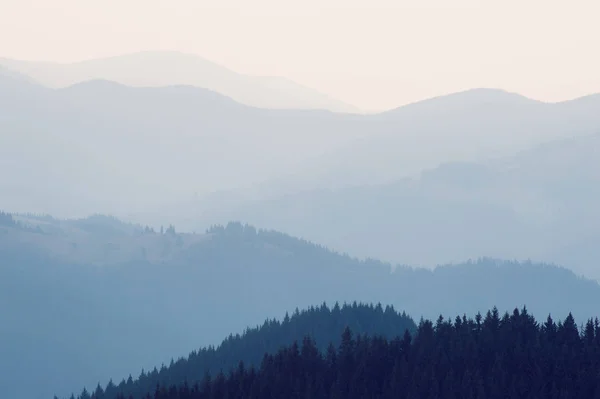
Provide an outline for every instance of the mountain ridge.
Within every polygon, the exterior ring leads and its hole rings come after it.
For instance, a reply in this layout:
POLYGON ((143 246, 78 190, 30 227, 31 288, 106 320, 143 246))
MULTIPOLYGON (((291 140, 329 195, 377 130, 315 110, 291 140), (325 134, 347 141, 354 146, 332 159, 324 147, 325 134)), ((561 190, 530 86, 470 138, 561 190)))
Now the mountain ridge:
POLYGON ((483 99, 485 103, 507 103, 509 99, 513 99, 523 104, 560 105, 579 102, 592 101, 598 101, 600 98, 600 93, 593 93, 570 99, 558 101, 544 101, 529 97, 519 93, 510 91, 497 87, 476 87, 450 93, 438 95, 409 103, 383 111, 374 114, 391 114, 404 108, 408 108, 420 106, 425 106, 449 99, 454 99, 461 98, 471 102, 483 99))
POLYGON ((286 109, 328 109, 332 111, 356 113, 360 111, 357 108, 335 99, 328 95, 298 84, 286 78, 243 75, 196 55, 173 51, 143 51, 139 52, 69 63, 25 61, 0 58, 0 64, 31 76, 42 84, 54 88, 66 87, 82 81, 94 79, 106 79, 136 87, 158 87, 182 84, 209 89, 230 97, 244 104, 263 108, 286 109))
POLYGON ((337 304, 330 306, 324 303, 318 306, 287 313, 283 318, 267 320, 253 328, 249 327, 242 333, 231 334, 217 346, 211 346, 192 351, 187 357, 182 357, 171 362, 168 367, 164 365, 142 373, 139 377, 133 380, 123 378, 120 385, 108 384, 109 388, 104 397, 112 398, 116 396, 117 392, 126 396, 132 395, 136 399, 143 399, 145 392, 151 392, 157 385, 172 382, 193 384, 200 381, 208 372, 214 377, 221 372, 226 373, 243 363, 247 367, 258 367, 266 354, 272 354, 291 342, 309 339, 316 343, 316 349, 325 354, 329 345, 338 346, 344 329, 349 327, 355 334, 376 335, 391 338, 408 332, 413 335, 417 329, 415 322, 407 314, 398 312, 391 306, 384 307, 380 304, 337 304))
POLYGON ((512 155, 480 162, 462 161, 449 162, 423 171, 416 177, 399 179, 380 184, 375 183, 343 187, 305 188, 289 194, 269 194, 266 187, 263 197, 245 198, 243 192, 237 201, 234 193, 205 202, 189 203, 171 207, 171 217, 183 230, 225 220, 239 220, 305 237, 341 251, 361 257, 371 256, 394 262, 432 267, 436 264, 486 256, 522 259, 527 258, 565 264, 591 278, 600 278, 597 260, 599 254, 590 243, 600 235, 600 230, 594 225, 600 193, 597 187, 600 180, 600 132, 588 136, 550 141, 512 155), (198 215, 196 221, 179 219, 176 214, 181 209, 193 209, 198 215))
POLYGON ((494 92, 512 105, 469 107, 458 97, 445 97, 424 105, 401 109, 391 117, 379 115, 350 115, 321 110, 271 110, 247 106, 216 92, 191 86, 131 87, 105 80, 82 83, 63 89, 50 89, 0 75, 0 128, 5 133, 0 138, 1 169, 0 177, 5 183, 2 207, 17 212, 32 211, 70 217, 96 212, 125 215, 135 211, 147 214, 163 206, 189 200, 219 191, 250 187, 250 197, 276 196, 316 188, 340 188, 365 184, 383 184, 414 175, 443 163, 457 161, 474 162, 514 153, 554 139, 581 136, 600 125, 600 117, 593 98, 563 105, 530 104, 524 107, 513 103, 512 95, 494 92), (35 150, 30 143, 41 143, 35 150), (163 190, 155 190, 158 181, 163 190))

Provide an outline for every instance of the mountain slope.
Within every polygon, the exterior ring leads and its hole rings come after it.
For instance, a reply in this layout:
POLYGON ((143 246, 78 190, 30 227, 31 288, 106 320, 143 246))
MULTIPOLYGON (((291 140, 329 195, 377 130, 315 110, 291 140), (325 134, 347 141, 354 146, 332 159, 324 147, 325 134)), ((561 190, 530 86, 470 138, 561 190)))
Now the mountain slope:
MULTIPOLYGON (((333 347, 324 355, 319 353, 311 340, 287 345, 275 354, 265 355, 260 367, 250 368, 242 364, 226 373, 206 376, 200 384, 166 382, 146 391, 147 395, 156 399, 253 398, 326 398, 337 397, 355 399, 367 397, 390 398, 488 398, 519 397, 523 399, 596 398, 600 393, 598 353, 600 349, 600 326, 597 318, 588 320, 580 331, 571 313, 557 324, 551 317, 542 323, 530 315, 525 307, 500 316, 495 308, 475 318, 458 317, 453 321, 440 318, 435 322, 423 319, 414 338, 407 333, 392 340, 377 336, 353 335, 352 330, 346 329, 337 348, 333 347)), ((93 399, 104 397, 102 389, 98 388, 93 399)), ((124 395, 108 394, 108 398, 125 399, 124 395)))
POLYGON ((35 399, 67 394, 75 387, 105 385, 109 378, 118 379, 186 354, 192 349, 218 343, 222 337, 294 309, 339 302, 387 303, 417 319, 422 315, 432 318, 465 312, 471 315, 496 305, 502 311, 526 305, 534 315, 541 317, 572 311, 577 318, 595 317, 600 299, 600 288, 597 283, 577 277, 568 270, 545 265, 487 260, 437 268, 433 271, 399 267, 392 272, 390 265, 371 260, 362 262, 329 251, 324 248, 272 231, 262 231, 236 224, 211 229, 207 234, 181 234, 168 229, 162 234, 100 218, 81 221, 55 221, 51 219, 19 216, 17 226, 6 222, 0 228, 0 310, 4 318, 0 330, 0 367, 6 378, 0 379, 0 390, 8 396, 35 399), (24 379, 35 379, 36 385, 22 383, 24 379))
POLYGON ((175 52, 158 52, 143 52, 66 64, 13 60, 0 57, 0 64, 6 67, 30 76, 46 86, 54 88, 66 87, 81 82, 100 79, 113 81, 130 86, 141 87, 153 87, 179 85, 189 85, 212 90, 234 99, 244 104, 264 108, 293 109, 324 109, 337 112, 358 112, 357 108, 283 78, 273 77, 258 77, 242 75, 197 56, 175 52))
POLYGON ((264 110, 245 106, 211 91, 185 86, 157 88, 133 88, 105 81, 93 81, 58 90, 53 90, 0 75, 0 157, 3 186, 2 207, 18 211, 30 211, 76 216, 99 212, 111 213, 143 209, 147 206, 184 198, 193 198, 194 194, 242 186, 273 176, 360 134, 359 130, 352 126, 353 116, 344 116, 322 111, 264 110), (158 183, 162 190, 155 190, 158 183))
POLYGON ((371 125, 380 127, 370 135, 344 145, 317 159, 296 174, 301 183, 318 177, 324 184, 320 187, 335 188, 351 185, 389 183, 402 176, 417 176, 421 170, 433 168, 443 162, 458 161, 468 161, 477 162, 492 158, 508 156, 547 141, 564 138, 583 136, 600 132, 600 95, 559 103, 544 103, 526 98, 516 94, 494 89, 473 89, 411 104, 384 113, 368 116, 371 125))
POLYGON ((185 211, 185 207, 173 208, 172 219, 182 228, 193 228, 229 220, 240 220, 297 235, 359 257, 376 257, 394 262, 432 267, 436 264, 486 256, 514 259, 530 259, 563 264, 591 278, 600 279, 597 260, 600 254, 593 243, 600 238, 599 214, 597 204, 600 200, 600 134, 553 141, 512 156, 484 162, 453 162, 422 172, 418 178, 398 180, 387 184, 376 184, 328 190, 312 190, 250 201, 216 201, 202 209, 200 203, 194 208, 203 210, 195 223, 175 218, 176 212, 185 211))
POLYGON ((340 343, 340 338, 344 329, 348 327, 357 334, 378 335, 390 338, 402 335, 407 331, 413 334, 417 328, 413 320, 406 315, 397 313, 392 307, 386 307, 357 304, 328 307, 325 303, 316 308, 312 307, 307 310, 296 311, 290 316, 286 315, 282 321, 268 320, 258 327, 245 330, 243 334, 231 335, 217 347, 208 347, 192 352, 189 356, 170 363, 168 367, 163 366, 142 374, 134 381, 124 379, 118 386, 114 385, 103 393, 108 397, 114 397, 118 394, 142 399, 143 393, 154 391, 157 385, 174 384, 182 384, 186 382, 191 385, 202 380, 207 372, 216 377, 221 371, 225 373, 236 368, 242 361, 246 367, 253 366, 258 367, 266 354, 274 354, 280 349, 295 341, 302 342, 307 336, 317 343, 316 349, 323 353, 327 351, 328 346, 332 344, 337 347, 340 343))
POLYGON ((29 77, 25 75, 7 68, 0 65, 0 77, 3 77, 23 82, 34 83, 35 83, 35 81, 29 77))

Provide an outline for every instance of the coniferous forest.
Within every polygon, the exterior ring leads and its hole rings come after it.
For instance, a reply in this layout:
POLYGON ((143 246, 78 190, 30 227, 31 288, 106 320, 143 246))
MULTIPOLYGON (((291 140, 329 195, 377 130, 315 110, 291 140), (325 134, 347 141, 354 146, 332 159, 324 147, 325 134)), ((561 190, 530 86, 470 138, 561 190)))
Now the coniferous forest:
MULTIPOLYGON (((154 389, 157 385, 182 384, 187 381, 200 382, 206 373, 213 375, 235 368, 241 361, 248 366, 259 366, 266 353, 275 354, 278 350, 295 341, 300 342, 306 336, 319 343, 315 347, 324 354, 329 344, 339 345, 341 339, 340 332, 347 328, 366 335, 378 335, 390 338, 408 331, 414 333, 417 327, 412 318, 403 313, 399 313, 390 306, 384 307, 354 303, 341 306, 336 303, 331 309, 324 303, 320 306, 301 311, 296 309, 291 316, 286 314, 282 321, 274 320, 267 320, 260 326, 246 330, 243 334, 230 335, 217 347, 208 347, 191 353, 187 358, 174 361, 167 367, 163 365, 160 370, 155 369, 149 372, 142 372, 135 381, 130 377, 117 386, 109 382, 103 397, 114 397, 119 393, 139 399, 143 399, 146 393, 154 389)), ((101 389, 96 388, 98 398, 101 389)))
MULTIPOLYGON (((541 399, 600 398, 600 324, 596 318, 578 327, 572 315, 556 323, 550 316, 543 322, 538 322, 525 308, 501 315, 496 308, 474 318, 458 317, 453 320, 446 320, 440 316, 437 321, 421 320, 416 331, 411 334, 409 329, 394 338, 387 338, 380 334, 354 334, 347 325, 335 347, 332 342, 322 351, 323 345, 308 335, 282 348, 275 353, 265 353, 257 366, 239 361, 237 366, 210 373, 205 369, 201 380, 185 379, 181 382, 161 382, 145 392, 130 392, 126 388, 140 383, 126 382, 117 387, 111 384, 106 391, 99 387, 91 394, 85 389, 79 399, 125 399, 138 397, 152 399, 281 398, 485 398, 537 398, 541 399)), ((173 364, 167 369, 177 370, 179 377, 185 374, 196 375, 201 371, 197 363, 190 360, 182 367, 173 364)), ((264 339, 274 330, 265 323, 264 339)), ((374 311, 373 316, 386 314, 374 311)), ((286 322, 290 328, 295 324, 286 322)))

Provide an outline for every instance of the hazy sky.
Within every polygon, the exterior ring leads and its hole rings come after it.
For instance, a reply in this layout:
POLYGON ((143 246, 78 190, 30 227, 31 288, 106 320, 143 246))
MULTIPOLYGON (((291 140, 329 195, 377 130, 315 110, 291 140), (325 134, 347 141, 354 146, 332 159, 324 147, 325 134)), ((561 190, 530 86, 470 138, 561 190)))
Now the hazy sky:
POLYGON ((368 110, 386 109, 431 96, 474 87, 499 87, 543 100, 556 101, 600 91, 600 0, 590 0, 246 0, 0 0, 0 56, 34 60, 73 61, 145 50, 176 50, 196 54, 243 73, 284 76, 368 110))

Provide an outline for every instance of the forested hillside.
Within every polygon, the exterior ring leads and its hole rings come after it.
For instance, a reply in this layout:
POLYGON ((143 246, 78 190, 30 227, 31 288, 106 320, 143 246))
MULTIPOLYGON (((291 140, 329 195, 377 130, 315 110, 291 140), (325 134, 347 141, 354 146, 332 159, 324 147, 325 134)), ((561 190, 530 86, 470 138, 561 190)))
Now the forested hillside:
POLYGON ((97 217, 78 221, 59 221, 43 217, 35 227, 31 219, 16 215, 17 226, 0 226, 0 311, 3 321, 0 331, 0 366, 6 378, 0 379, 0 391, 11 397, 47 398, 53 394, 63 396, 82 386, 90 387, 126 376, 188 354, 192 349, 217 344, 226 336, 298 308, 303 309, 325 302, 329 304, 359 302, 388 304, 416 319, 459 314, 470 316, 495 306, 504 311, 525 305, 537 317, 567 314, 570 310, 579 319, 597 316, 600 291, 598 284, 555 266, 486 259, 427 270, 391 265, 372 260, 362 261, 338 254, 320 246, 273 231, 264 231, 237 223, 214 227, 204 234, 179 234, 175 228, 153 231, 124 224, 110 218, 97 217), (22 377, 35 378, 37 384, 25 384, 22 377))
POLYGON ((331 308, 324 304, 301 311, 297 309, 291 316, 287 315, 280 321, 274 319, 265 321, 263 325, 255 328, 248 329, 242 334, 231 335, 217 347, 207 347, 191 353, 188 357, 172 362, 167 368, 164 364, 160 369, 155 368, 149 372, 143 372, 137 380, 127 379, 116 385, 109 383, 104 391, 104 396, 100 396, 101 389, 90 390, 84 389, 81 396, 86 397, 85 392, 94 392, 96 397, 110 398, 120 394, 130 397, 142 399, 146 393, 155 389, 157 385, 168 385, 200 382, 207 374, 214 375, 234 369, 241 362, 248 366, 259 366, 265 354, 274 354, 280 349, 295 341, 301 342, 306 336, 318 343, 315 348, 324 354, 329 345, 339 345, 341 334, 347 327, 358 333, 392 338, 407 331, 414 334, 417 326, 409 316, 396 312, 391 306, 387 307, 358 304, 340 306, 336 304, 331 308))
MULTIPOLYGON (((453 320, 422 321, 414 338, 408 332, 391 340, 380 336, 353 335, 351 329, 346 329, 337 348, 332 346, 323 354, 313 339, 308 338, 290 344, 275 354, 265 354, 259 367, 255 368, 242 363, 237 367, 221 373, 207 375, 201 382, 190 381, 177 384, 162 384, 148 391, 145 397, 154 399, 263 398, 411 398, 469 399, 532 398, 559 399, 600 398, 600 325, 597 319, 588 321, 580 332, 571 314, 557 323, 549 317, 541 323, 528 313, 526 307, 501 316, 495 308, 482 317, 479 313, 473 318, 457 317, 453 320)), ((120 399, 128 396, 110 393, 105 396, 100 388, 91 398, 120 399)))

